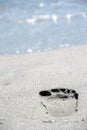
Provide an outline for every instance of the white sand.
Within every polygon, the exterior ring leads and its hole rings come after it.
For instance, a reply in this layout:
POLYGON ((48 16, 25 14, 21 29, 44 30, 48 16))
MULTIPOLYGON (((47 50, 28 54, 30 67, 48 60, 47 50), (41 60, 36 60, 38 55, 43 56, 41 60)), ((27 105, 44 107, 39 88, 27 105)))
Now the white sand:
POLYGON ((47 52, 36 54, 24 55, 4 56, 0 56, 0 130, 87 130, 87 46, 85 45, 86 46, 81 46, 64 49, 61 49, 57 51, 47 52), (75 89, 79 94, 79 104, 78 111, 69 116, 61 117, 53 117, 48 114, 47 115, 45 109, 41 104, 40 102, 39 91, 46 89, 55 88, 57 87, 62 87, 75 89))

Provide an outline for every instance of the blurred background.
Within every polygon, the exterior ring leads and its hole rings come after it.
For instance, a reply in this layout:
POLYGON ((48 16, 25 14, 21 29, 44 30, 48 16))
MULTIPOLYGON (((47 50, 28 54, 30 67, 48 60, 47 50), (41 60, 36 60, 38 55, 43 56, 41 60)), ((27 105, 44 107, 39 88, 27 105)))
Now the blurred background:
POLYGON ((55 50, 55 49, 67 47, 74 46, 82 44, 87 44, 87 0, 37 0, 0 0, 0 54, 16 54, 31 53, 44 51, 55 50))

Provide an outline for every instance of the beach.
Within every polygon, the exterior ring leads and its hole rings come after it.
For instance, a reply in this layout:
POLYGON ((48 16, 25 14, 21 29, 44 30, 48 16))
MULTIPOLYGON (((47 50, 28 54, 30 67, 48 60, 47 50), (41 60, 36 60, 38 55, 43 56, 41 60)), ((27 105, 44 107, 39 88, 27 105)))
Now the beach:
POLYGON ((87 96, 87 45, 79 45, 79 46, 60 49, 52 51, 45 52, 35 53, 20 55, 1 55, 0 58, 0 130, 87 130, 87 100, 86 102, 87 96), (46 111, 41 104, 39 93, 42 90, 54 88, 60 88, 60 87, 72 89, 74 89, 78 92, 79 96, 78 103, 78 111, 71 114, 72 115, 61 117, 54 117, 48 114, 46 114, 46 111))

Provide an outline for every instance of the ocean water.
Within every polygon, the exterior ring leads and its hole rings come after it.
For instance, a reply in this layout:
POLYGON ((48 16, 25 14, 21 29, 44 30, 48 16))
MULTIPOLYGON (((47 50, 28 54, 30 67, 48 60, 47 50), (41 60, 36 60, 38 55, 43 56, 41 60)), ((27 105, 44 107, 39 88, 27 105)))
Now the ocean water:
POLYGON ((38 52, 52 50, 60 48, 74 46, 82 44, 87 44, 87 0, 0 0, 0 54, 10 54, 29 53, 38 52))

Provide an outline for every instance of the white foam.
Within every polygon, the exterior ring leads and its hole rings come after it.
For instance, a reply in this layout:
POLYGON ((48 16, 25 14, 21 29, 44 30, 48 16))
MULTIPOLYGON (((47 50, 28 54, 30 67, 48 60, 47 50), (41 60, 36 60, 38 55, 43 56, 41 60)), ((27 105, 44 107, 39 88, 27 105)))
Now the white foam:
POLYGON ((18 50, 17 49, 16 54, 20 54, 20 51, 18 50))
POLYGON ((28 18, 24 20, 19 19, 18 21, 17 19, 17 23, 21 24, 22 23, 36 24, 37 22, 42 21, 51 20, 55 23, 57 23, 59 18, 61 17, 59 17, 55 14, 49 15, 51 14, 47 14, 45 15, 39 15, 35 17, 35 16, 31 18, 28 18))
POLYGON ((67 18, 68 22, 71 22, 71 19, 73 15, 71 14, 67 14, 66 13, 65 18, 67 18))
POLYGON ((74 20, 75 16, 77 19, 77 17, 81 17, 86 18, 87 16, 87 14, 84 12, 81 12, 73 14, 69 13, 64 15, 65 16, 60 16, 56 14, 43 14, 35 16, 33 16, 29 18, 22 19, 14 18, 14 20, 12 16, 8 16, 8 18, 10 21, 14 21, 20 24, 25 23, 32 24, 33 25, 39 22, 42 22, 50 20, 54 22, 56 25, 58 23, 58 19, 59 20, 67 19, 70 24, 71 22, 72 17, 74 20))
POLYGON ((45 6, 45 4, 43 3, 39 3, 39 7, 41 7, 41 8, 45 6))
POLYGON ((52 13, 51 17, 54 23, 57 23, 58 22, 58 18, 57 15, 53 14, 52 13))
POLYGON ((27 23, 31 24, 35 24, 40 21, 48 20, 52 18, 51 17, 50 15, 39 15, 37 16, 32 18, 28 18, 24 21, 27 23))
POLYGON ((65 47, 69 47, 69 44, 67 43, 66 42, 65 47))
POLYGON ((62 44, 58 45, 62 48, 65 46, 62 44))
POLYGON ((39 19, 42 20, 47 20, 51 18, 51 16, 49 15, 39 15, 37 18, 38 21, 39 19))
POLYGON ((34 17, 32 18, 28 18, 25 20, 27 23, 34 24, 36 23, 36 18, 34 17))
POLYGON ((30 48, 25 52, 30 53, 32 53, 32 49, 30 48))

